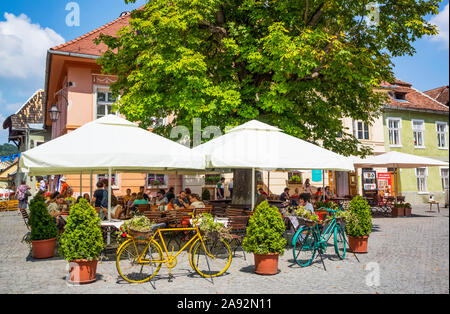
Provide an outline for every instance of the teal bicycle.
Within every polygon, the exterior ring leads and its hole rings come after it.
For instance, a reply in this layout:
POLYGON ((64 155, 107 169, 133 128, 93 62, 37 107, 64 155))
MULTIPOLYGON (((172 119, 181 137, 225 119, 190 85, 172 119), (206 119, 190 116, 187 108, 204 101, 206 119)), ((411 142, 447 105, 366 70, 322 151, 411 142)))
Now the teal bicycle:
POLYGON ((301 267, 309 266, 313 261, 318 252, 324 265, 322 255, 327 249, 329 244, 328 242, 332 235, 334 235, 334 246, 335 252, 340 259, 344 259, 346 252, 346 243, 345 232, 340 220, 334 215, 340 210, 335 210, 323 208, 319 209, 326 209, 327 213, 332 213, 332 219, 325 220, 324 226, 322 232, 319 228, 319 224, 300 226, 292 239, 294 261, 301 267))

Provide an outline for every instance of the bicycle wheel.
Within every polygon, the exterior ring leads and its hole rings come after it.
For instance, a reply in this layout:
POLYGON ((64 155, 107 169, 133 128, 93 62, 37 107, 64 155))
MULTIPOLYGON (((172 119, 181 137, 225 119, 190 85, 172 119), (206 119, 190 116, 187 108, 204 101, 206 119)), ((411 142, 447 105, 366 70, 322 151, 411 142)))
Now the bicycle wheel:
POLYGON ((334 243, 335 251, 338 256, 341 260, 345 258, 346 250, 346 241, 344 228, 339 224, 336 224, 336 226, 334 229, 334 243))
POLYGON ((192 245, 189 254, 191 265, 198 274, 204 277, 216 277, 222 275, 230 266, 232 258, 232 254, 229 244, 222 240, 217 240, 213 241, 205 239, 203 240, 206 248, 206 253, 201 241, 198 238, 192 245))
POLYGON ((142 283, 148 281, 158 273, 162 265, 163 254, 160 246, 156 241, 152 240, 148 248, 145 252, 141 259, 148 261, 152 260, 154 263, 138 263, 137 260, 148 244, 148 240, 135 240, 129 239, 119 249, 117 254, 116 265, 117 270, 121 277, 127 281, 133 283, 142 283), (153 276, 152 273, 152 266, 153 268, 153 276))
POLYGON ((307 266, 311 264, 315 256, 317 248, 316 247, 316 238, 313 229, 305 226, 300 228, 296 233, 293 238, 293 256, 295 261, 299 266, 303 267, 307 266))

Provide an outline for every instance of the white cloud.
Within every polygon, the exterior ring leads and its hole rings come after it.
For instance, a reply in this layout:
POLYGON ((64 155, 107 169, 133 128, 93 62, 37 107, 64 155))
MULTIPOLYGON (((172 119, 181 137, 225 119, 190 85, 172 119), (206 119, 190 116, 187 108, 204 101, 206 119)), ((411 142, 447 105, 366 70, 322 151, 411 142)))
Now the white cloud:
POLYGON ((449 46, 449 4, 447 4, 441 12, 437 15, 433 17, 430 21, 433 25, 436 25, 439 31, 438 35, 431 38, 432 41, 435 41, 444 43, 445 47, 448 48, 449 46))
POLYGON ((50 48, 65 42, 64 38, 50 28, 41 28, 39 24, 32 24, 30 19, 23 13, 18 16, 8 13, 4 13, 4 17, 7 21, 0 21, 0 77, 11 78, 20 78, 22 79, 36 77, 43 77, 45 71, 46 51, 50 48))

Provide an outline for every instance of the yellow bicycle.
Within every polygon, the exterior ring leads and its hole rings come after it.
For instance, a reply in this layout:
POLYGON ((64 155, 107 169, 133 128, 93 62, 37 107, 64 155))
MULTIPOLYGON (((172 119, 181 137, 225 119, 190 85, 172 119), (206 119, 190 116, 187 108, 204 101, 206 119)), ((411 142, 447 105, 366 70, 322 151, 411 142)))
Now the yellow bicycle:
POLYGON ((185 228, 177 228, 157 229, 148 239, 140 239, 127 235, 128 239, 118 248, 116 263, 117 270, 121 277, 127 281, 133 283, 143 283, 152 279, 159 271, 164 263, 169 269, 169 275, 172 279, 171 270, 177 265, 177 258, 180 253, 191 244, 189 251, 189 261, 192 268, 200 275, 208 278, 220 276, 228 269, 231 263, 232 257, 231 249, 226 241, 219 239, 209 239, 203 238, 197 225, 193 227, 185 228), (175 254, 168 251, 162 232, 178 232, 180 231, 195 231, 194 236, 175 254), (155 239, 155 238, 160 240, 161 246, 155 239), (163 250, 164 249, 165 257, 163 257, 163 250))

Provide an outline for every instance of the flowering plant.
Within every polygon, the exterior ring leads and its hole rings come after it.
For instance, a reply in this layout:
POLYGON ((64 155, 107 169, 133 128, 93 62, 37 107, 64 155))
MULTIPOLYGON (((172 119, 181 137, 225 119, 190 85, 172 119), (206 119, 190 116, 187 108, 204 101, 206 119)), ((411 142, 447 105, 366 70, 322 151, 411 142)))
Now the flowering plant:
POLYGON ((162 185, 163 179, 161 178, 155 178, 157 179, 152 179, 150 182, 151 185, 153 186, 157 186, 162 185))

